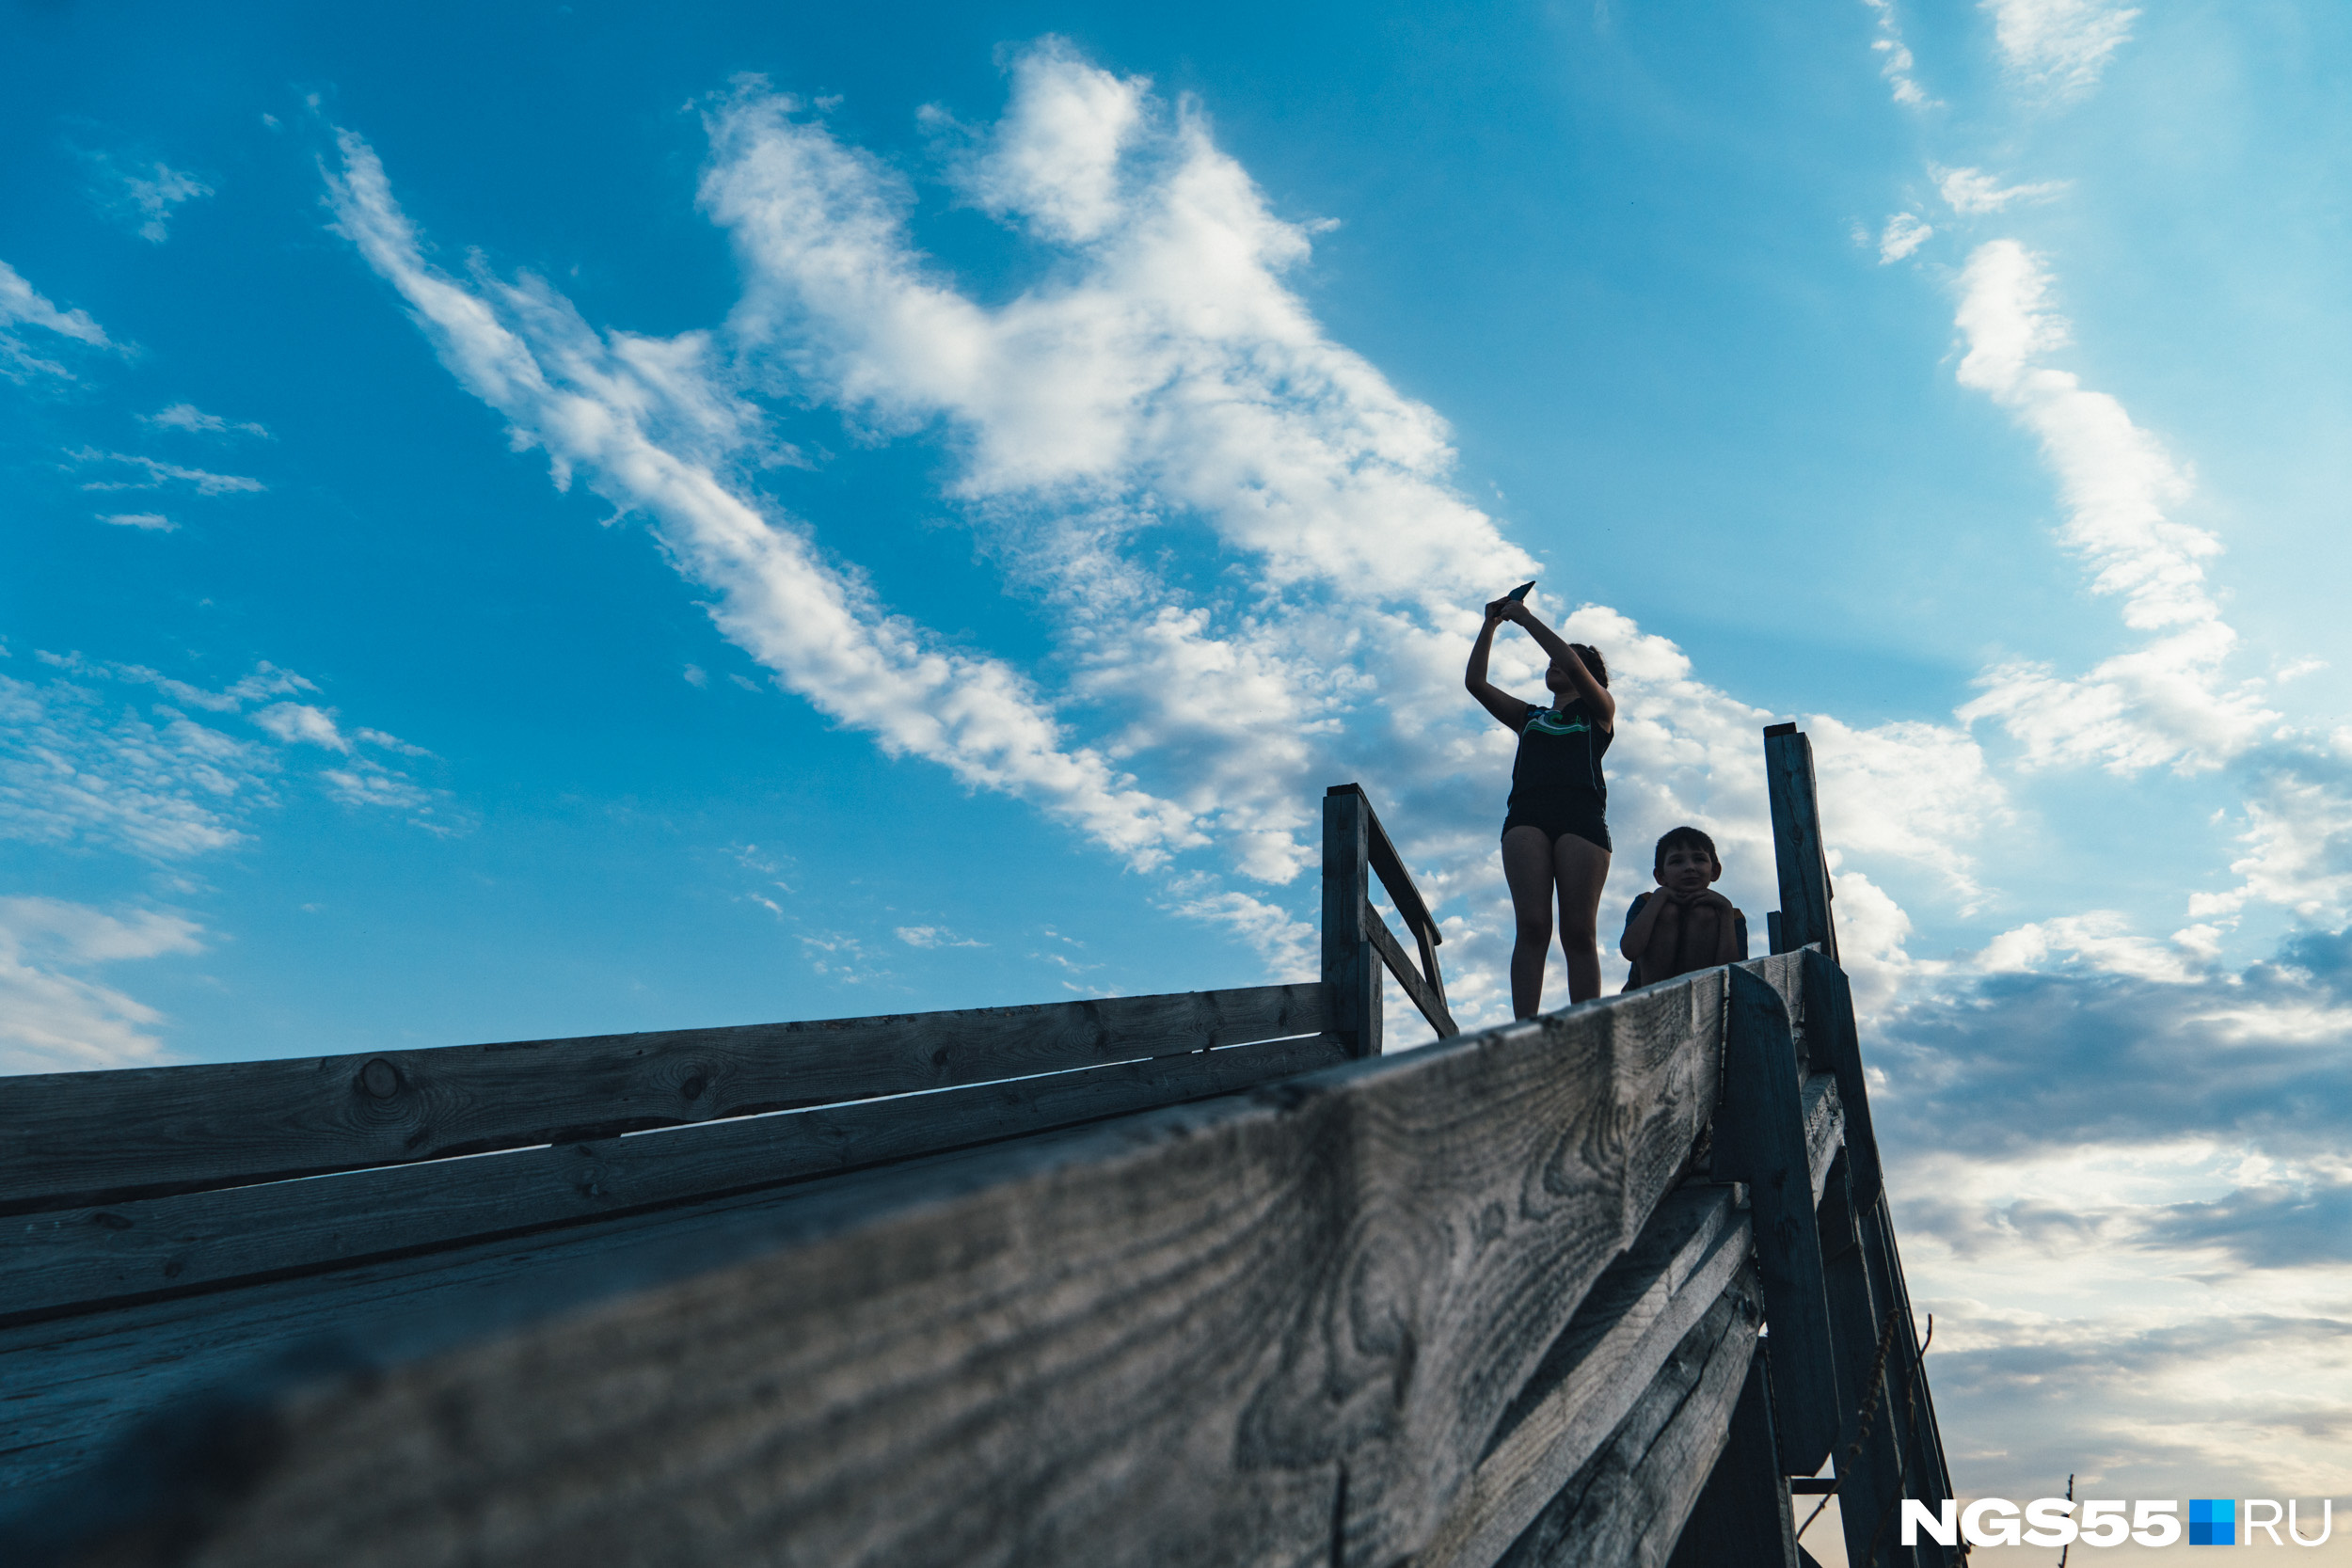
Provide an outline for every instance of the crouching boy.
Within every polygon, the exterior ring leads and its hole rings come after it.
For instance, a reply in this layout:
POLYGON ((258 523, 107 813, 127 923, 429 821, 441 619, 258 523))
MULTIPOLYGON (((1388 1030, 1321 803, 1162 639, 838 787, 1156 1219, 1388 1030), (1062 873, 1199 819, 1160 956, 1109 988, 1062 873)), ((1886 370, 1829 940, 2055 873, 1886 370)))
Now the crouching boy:
POLYGON ((1626 987, 1628 990, 1701 969, 1746 958, 1749 950, 1745 916, 1711 887, 1724 872, 1711 837, 1696 828, 1685 826, 1670 831, 1657 842, 1653 871, 1659 889, 1639 895, 1630 906, 1620 951, 1632 966, 1626 987))

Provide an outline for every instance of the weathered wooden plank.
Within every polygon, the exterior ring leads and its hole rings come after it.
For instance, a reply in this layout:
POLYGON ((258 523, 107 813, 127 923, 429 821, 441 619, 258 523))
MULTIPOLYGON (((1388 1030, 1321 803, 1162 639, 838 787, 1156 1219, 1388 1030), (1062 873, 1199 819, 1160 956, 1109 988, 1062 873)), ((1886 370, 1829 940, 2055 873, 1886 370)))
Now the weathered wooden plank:
POLYGON ((1416 968, 1376 910, 1367 902, 1359 912, 1364 931, 1390 972, 1441 1039, 1451 1037, 1460 1032, 1440 993, 1429 985, 1416 968))
POLYGON ((1791 953, 1779 953, 1743 962, 1740 966, 1772 988, 1787 1010, 1801 1079, 1827 1065, 1810 1062, 1810 1038, 1805 1003, 1804 953, 1816 950, 1806 949, 1791 953))
POLYGON ((913 1092, 1322 1031, 1323 987, 1311 983, 1024 1006, 456 1047, 285 1060, 0 1078, 0 1212, 110 1202, 197 1189, 710 1120, 783 1108, 913 1092))
POLYGON ((1667 1568, 1799 1568, 1799 1547, 1794 1536, 1789 1486, 1779 1469, 1777 1445, 1771 1423, 1768 1343, 1752 1357, 1723 1449, 1676 1544, 1667 1568))
POLYGON ((798 1212, 834 1216, 793 1240, 432 1354, 269 1396, 240 1418, 268 1440, 223 1462, 236 1494, 197 1563, 281 1564, 759 1561, 905 1565, 1200 1564, 1289 1560, 1391 1563, 1423 1543, 1546 1347, 1675 1179, 1714 1095, 1722 978, 1703 974, 1615 1002, 1048 1140, 1021 1139, 910 1174, 898 1166, 814 1185, 798 1212))
MULTIPOLYGON (((1862 1254, 1869 1272, 1874 1301, 1896 1315, 1895 1337, 1887 1360, 1885 1401, 1902 1457, 1903 1494, 1932 1504, 1954 1495, 1922 1359, 1916 1317, 1907 1291, 1886 1196, 1883 1189, 1875 1205, 1861 1215, 1862 1254)), ((1917 1557, 1922 1563, 1958 1565, 1963 1555, 1962 1548, 1947 1548, 1922 1542, 1917 1557)), ((1883 1534, 1890 1539, 1897 1533, 1890 1516, 1883 1534)))
POLYGON ((1781 902, 1777 942, 1786 951, 1819 942, 1833 959, 1838 952, 1831 906, 1833 896, 1820 819, 1810 739, 1791 723, 1770 726, 1765 730, 1766 768, 1781 902))
POLYGON ((1328 790, 1325 799, 1322 894, 1322 971, 1326 998, 1326 1030, 1349 1043, 1352 1053, 1360 1058, 1379 1055, 1383 1042, 1380 959, 1359 911, 1368 904, 1367 852, 1371 809, 1359 787, 1341 784, 1328 790))
POLYGON ((1831 1070, 1836 1075, 1841 1104, 1848 1125, 1848 1142, 1852 1150, 1852 1174, 1856 1212, 1867 1212, 1876 1205, 1884 1187, 1869 1109, 1867 1079, 1863 1066, 1850 983, 1841 969, 1823 953, 1809 950, 1802 956, 1801 988, 1812 1070, 1831 1070))
POLYGON ((1613 1434, 1502 1558, 1497 1568, 1663 1568, 1724 1442, 1756 1343, 1757 1293, 1752 1275, 1742 1272, 1681 1341, 1613 1434))
POLYGON ((1822 1071, 1804 1080, 1801 1089, 1803 1116, 1812 1197, 1817 1210, 1822 1202, 1833 1163, 1844 1148, 1845 1123, 1836 1075, 1822 1071))
POLYGON ((1803 1105, 1785 1010, 1772 988, 1740 967, 1729 968, 1724 1040, 1724 1100, 1713 1131, 1713 1169, 1717 1179, 1745 1181, 1750 1189, 1758 1262, 1773 1344, 1774 1424, 1788 1475, 1811 1475, 1826 1460, 1838 1430, 1839 1409, 1803 1105))
MULTIPOLYGON (((1839 1515, 1851 1561, 1860 1562, 1891 1499, 1899 1497, 1903 1464, 1897 1420, 1890 1419, 1883 1389, 1876 1400, 1869 1428, 1862 1429, 1862 1405, 1872 1402, 1873 1374, 1883 1377, 1876 1352, 1884 1324, 1884 1306, 1874 1299, 1851 1198, 1851 1155, 1833 1170, 1828 1196, 1820 1212, 1826 1287, 1838 1358, 1839 1384, 1846 1396, 1836 1459, 1839 1515)), ((1877 1568, 1921 1568, 1916 1551, 1897 1545, 1891 1557, 1883 1554, 1877 1568)))
POLYGON ((1502 1418, 1479 1468, 1418 1560, 1430 1568, 1484 1568, 1508 1548, 1609 1437, 1677 1345, 1748 1262, 1752 1244, 1747 1221, 1729 1186, 1702 1184, 1680 1189, 1662 1201, 1639 1239, 1602 1276, 1502 1418))
POLYGON ((1251 1087, 1343 1061, 1345 1050, 1328 1037, 1308 1037, 977 1085, 947 1091, 721 1121, 618 1138, 388 1167, 25 1216, 0 1234, 0 1323, 150 1294, 188 1291, 246 1277, 335 1266, 384 1255, 580 1221, 848 1169, 1251 1087))
POLYGON ((1424 936, 1427 946, 1442 943, 1442 933, 1412 878, 1359 784, 1333 786, 1333 792, 1352 792, 1364 799, 1367 822, 1366 851, 1368 865, 1384 886, 1408 931, 1424 936))

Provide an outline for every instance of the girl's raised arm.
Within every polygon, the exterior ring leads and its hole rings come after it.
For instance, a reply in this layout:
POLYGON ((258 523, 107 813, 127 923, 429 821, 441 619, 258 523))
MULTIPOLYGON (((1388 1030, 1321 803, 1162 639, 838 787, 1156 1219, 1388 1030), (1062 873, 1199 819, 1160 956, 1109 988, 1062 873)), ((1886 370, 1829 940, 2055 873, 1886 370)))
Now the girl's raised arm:
POLYGON ((1518 601, 1498 600, 1486 605, 1485 619, 1470 652, 1465 676, 1465 687, 1498 721, 1516 732, 1522 728, 1533 705, 1500 689, 1488 681, 1487 673, 1493 637, 1508 608, 1517 605, 1518 601))
POLYGON ((1597 715, 1600 728, 1613 731, 1615 707, 1613 698, 1593 674, 1571 644, 1550 629, 1521 601, 1498 601, 1509 603, 1503 614, 1520 624, 1554 661, 1563 665, 1568 672, 1580 696, 1597 715))

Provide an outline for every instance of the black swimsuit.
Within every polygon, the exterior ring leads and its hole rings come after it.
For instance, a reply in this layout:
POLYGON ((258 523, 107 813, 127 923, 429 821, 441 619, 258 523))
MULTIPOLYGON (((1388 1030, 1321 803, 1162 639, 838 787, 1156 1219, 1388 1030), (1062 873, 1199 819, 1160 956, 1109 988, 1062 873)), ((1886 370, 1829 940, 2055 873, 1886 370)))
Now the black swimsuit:
POLYGON ((1581 697, 1562 710, 1529 706, 1522 725, 1503 832, 1520 826, 1534 826, 1544 832, 1549 843, 1570 833, 1607 850, 1613 848, 1605 821, 1606 789, 1600 763, 1614 736, 1598 725, 1592 711, 1581 697))

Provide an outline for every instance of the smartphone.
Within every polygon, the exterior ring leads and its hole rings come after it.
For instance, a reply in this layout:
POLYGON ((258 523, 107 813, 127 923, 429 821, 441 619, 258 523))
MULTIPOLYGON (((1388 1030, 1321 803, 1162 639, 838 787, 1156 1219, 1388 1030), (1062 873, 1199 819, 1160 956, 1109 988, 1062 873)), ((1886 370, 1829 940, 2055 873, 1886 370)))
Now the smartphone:
POLYGON ((1510 600, 1523 602, 1526 595, 1535 584, 1533 579, 1518 586, 1509 592, 1504 597, 1510 600))

